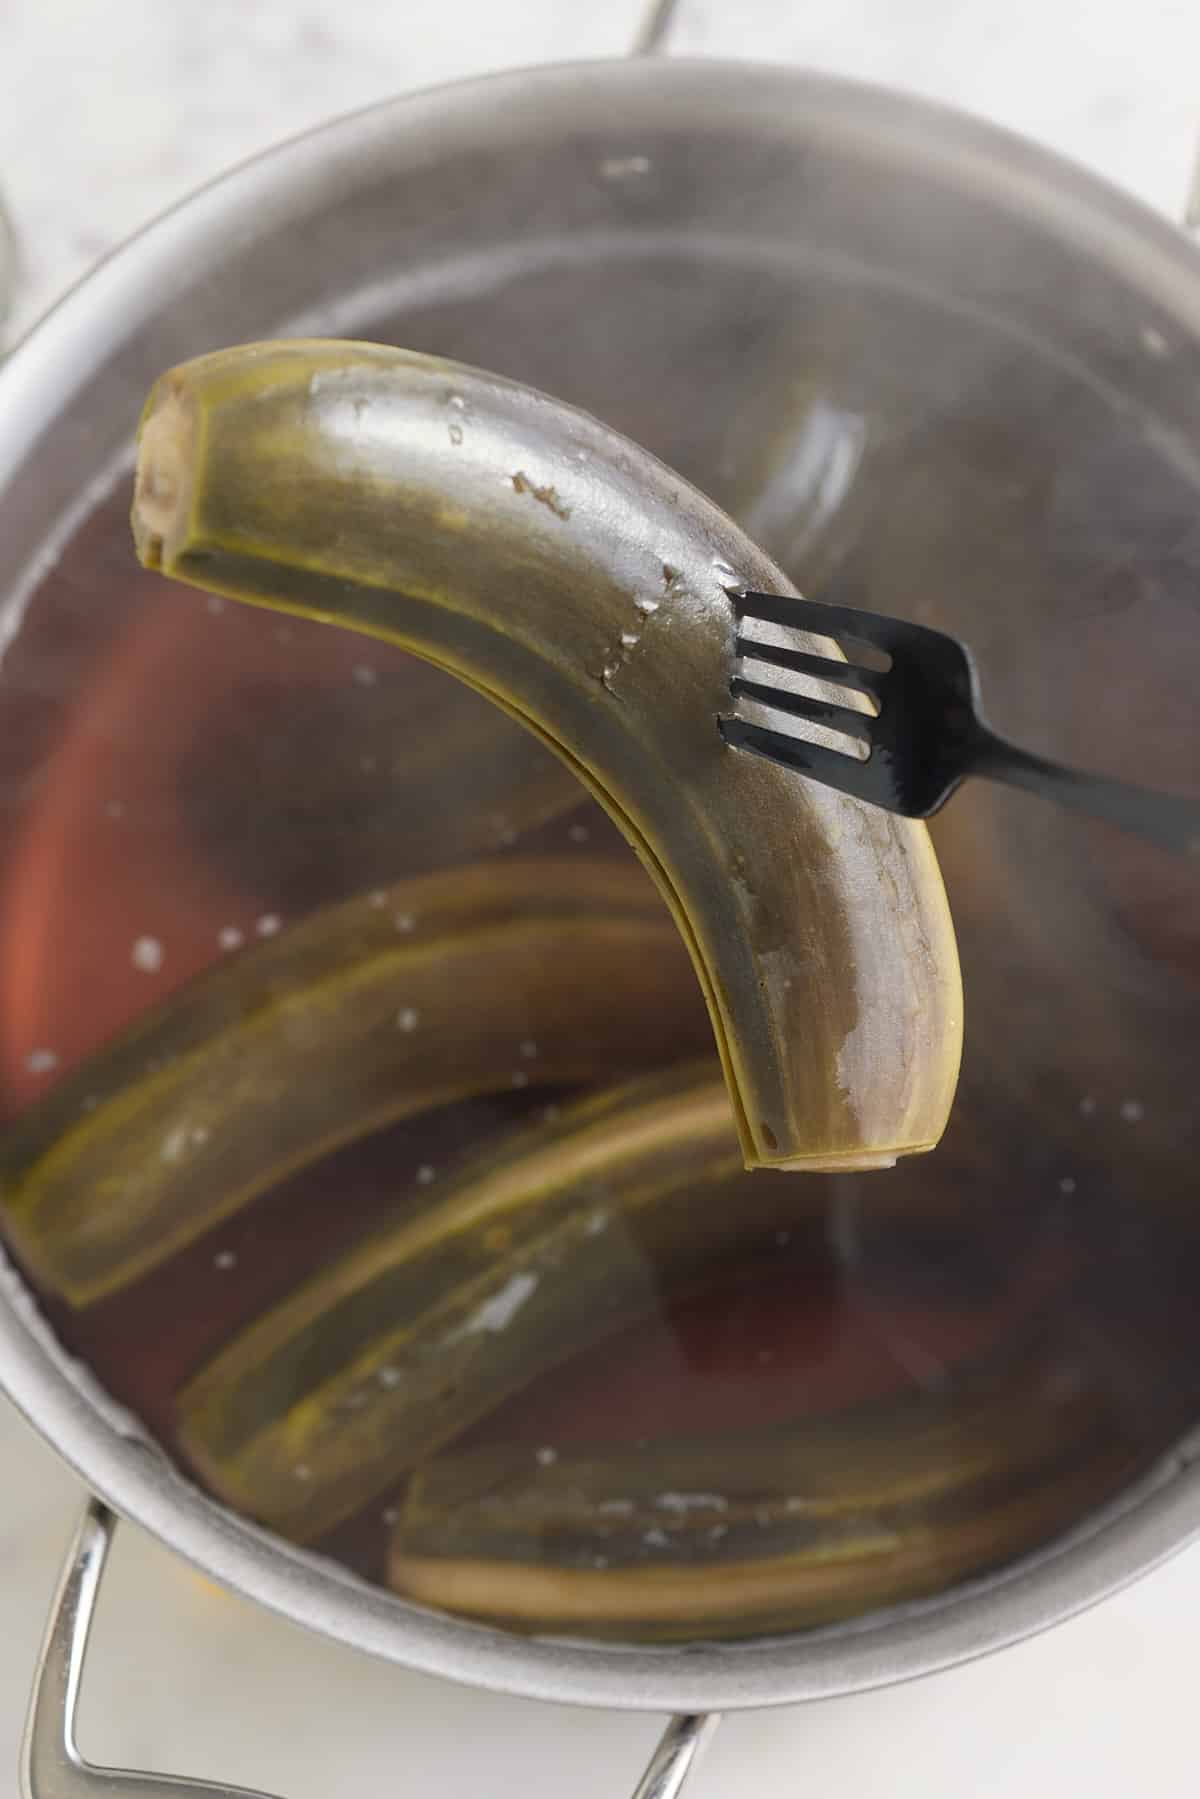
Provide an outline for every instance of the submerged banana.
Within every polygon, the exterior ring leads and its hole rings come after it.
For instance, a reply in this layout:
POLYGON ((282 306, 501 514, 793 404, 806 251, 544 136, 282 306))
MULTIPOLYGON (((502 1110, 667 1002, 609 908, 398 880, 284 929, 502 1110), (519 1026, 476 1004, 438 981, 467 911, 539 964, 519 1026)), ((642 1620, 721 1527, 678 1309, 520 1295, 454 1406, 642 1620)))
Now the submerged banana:
POLYGON ((181 1393, 178 1406, 179 1442, 209 1488, 240 1510, 296 1539, 313 1538, 381 1493, 536 1375, 649 1309, 664 1283, 676 1292, 721 1268, 731 1249, 753 1251, 820 1198, 820 1188, 804 1181, 767 1181, 746 1174, 716 1059, 639 1081, 563 1109, 558 1117, 487 1148, 461 1175, 327 1268, 245 1331, 181 1393))
POLYGON ((1122 1406, 1119 1385, 1089 1376, 1051 1343, 1032 1344, 1006 1368, 964 1370, 946 1391, 857 1408, 835 1419, 804 1418, 771 1433, 598 1449, 548 1462, 528 1446, 473 1450, 434 1461, 414 1477, 393 1532, 388 1569, 395 1590, 426 1604, 515 1628, 647 1640, 758 1635, 819 1625, 942 1590, 1039 1545, 1112 1495, 1142 1460, 1142 1448, 1122 1406))
POLYGON ((737 584, 788 592, 785 578, 715 507, 649 456, 592 419, 514 384, 446 362, 371 345, 303 341, 230 349, 182 366, 159 381, 144 416, 133 514, 138 550, 146 565, 236 598, 342 624, 401 645, 450 670, 494 699, 548 743, 605 805, 657 881, 692 956, 710 1012, 746 1163, 826 1170, 884 1165, 938 1141, 951 1103, 960 1055, 961 995, 954 939, 939 874, 924 826, 884 814, 725 746, 714 721, 727 706, 734 628, 727 588, 737 584))
POLYGON ((83 1305, 129 1283, 257 1195, 333 1148, 393 1121, 464 1096, 540 1082, 573 1083, 653 1067, 704 1047, 708 1026, 683 947, 653 888, 635 864, 561 858, 504 858, 406 882, 328 909, 200 978, 85 1064, 7 1132, 0 1154, 0 1201, 9 1240, 42 1287, 83 1305))

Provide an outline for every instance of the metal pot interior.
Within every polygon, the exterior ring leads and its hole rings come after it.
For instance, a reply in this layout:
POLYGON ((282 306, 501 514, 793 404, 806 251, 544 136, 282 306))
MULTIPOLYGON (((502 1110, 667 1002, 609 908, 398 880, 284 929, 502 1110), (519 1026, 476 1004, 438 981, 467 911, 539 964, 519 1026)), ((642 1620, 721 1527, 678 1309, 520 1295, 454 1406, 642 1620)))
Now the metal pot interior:
MULTIPOLYGON (((121 1035, 235 956, 245 965, 329 908, 380 894, 405 931, 403 893, 434 871, 529 857, 626 865, 629 854, 593 803, 437 675, 392 653, 178 592, 135 568, 128 540, 128 447, 143 389, 163 365, 229 340, 316 331, 392 342, 495 369, 591 410, 675 466, 735 516, 801 586, 959 632, 975 649, 996 726, 1044 753, 1183 792, 1200 793, 1198 287, 1192 254, 1123 203, 1011 141, 904 102, 785 72, 670 64, 547 71, 400 103, 287 148, 203 195, 124 253, 13 358, 0 446, 15 472, 0 502, 0 576, 8 593, 0 707, 0 1080, 13 1128, 117 1052, 131 1084, 156 1074, 121 1035)), ((613 1305, 538 1348, 494 1403, 472 1410, 418 1464, 398 1441, 393 1469, 333 1516, 244 1498, 244 1515, 303 1546, 300 1560, 261 1539, 222 1570, 314 1622, 416 1661, 528 1689, 604 1698, 639 1664, 654 1670, 637 1703, 758 1702, 927 1666, 1078 1605, 1191 1528, 1191 1500, 1155 1530, 1098 1523, 1155 1483, 1200 1407, 1195 1074, 1200 1043, 1200 869, 1019 796, 977 787, 958 796, 933 828, 959 931, 968 1008, 966 1060, 953 1124, 939 1151, 886 1175, 787 1178, 793 1215, 762 1222, 757 1176, 744 1189, 746 1240, 698 1255, 604 1199, 605 1228, 621 1235, 613 1305), (525 1569, 549 1594, 544 1610, 513 1598, 525 1569), (481 1620, 479 1629, 419 1614, 412 1600, 481 1620)), ((578 1098, 582 1084, 541 1061, 533 1000, 518 986, 505 1074, 470 1097, 351 1139, 102 1293, 67 1292, 23 1265, 19 1183, 9 1156, 0 1227, 58 1347, 9 1319, 13 1390, 110 1496, 219 1568, 212 1511, 193 1486, 229 1497, 222 1454, 186 1431, 188 1396, 229 1346, 311 1280, 451 1187, 465 1165, 578 1098), (78 1359, 171 1463, 93 1453, 108 1426, 77 1395, 52 1424, 27 1360, 78 1359)), ((330 1337, 279 1359, 226 1432, 238 1444, 314 1402, 330 1337)), ((685 1010, 647 1056, 652 1067, 698 1051, 685 1010)), ((376 1388, 401 1381, 355 1337, 376 1388)), ((322 1482, 322 1466, 296 1457, 297 1489, 322 1482)))

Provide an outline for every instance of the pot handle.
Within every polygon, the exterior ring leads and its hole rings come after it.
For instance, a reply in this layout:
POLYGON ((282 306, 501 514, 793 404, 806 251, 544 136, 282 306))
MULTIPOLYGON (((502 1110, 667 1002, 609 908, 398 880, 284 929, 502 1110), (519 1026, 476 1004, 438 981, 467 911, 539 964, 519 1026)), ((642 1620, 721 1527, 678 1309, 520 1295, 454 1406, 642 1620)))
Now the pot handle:
MULTIPOLYGON (((114 1514, 97 1499, 89 1500, 61 1574, 37 1667, 21 1752, 20 1779, 22 1799, 270 1799, 269 1795, 223 1784, 97 1767, 85 1760, 76 1743, 75 1725, 82 1675, 97 1594, 117 1523, 114 1514)), ((715 1715, 684 1715, 671 1720, 633 1799, 675 1799, 720 1719, 715 1715)))

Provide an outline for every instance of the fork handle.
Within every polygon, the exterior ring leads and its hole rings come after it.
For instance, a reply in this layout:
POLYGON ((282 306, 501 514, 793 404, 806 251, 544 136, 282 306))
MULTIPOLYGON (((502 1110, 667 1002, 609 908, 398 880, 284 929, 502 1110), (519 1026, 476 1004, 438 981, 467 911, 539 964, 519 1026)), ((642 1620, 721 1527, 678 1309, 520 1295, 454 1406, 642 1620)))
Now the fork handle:
POLYGON ((965 762, 964 772, 1038 793, 1076 811, 1101 819, 1176 853, 1200 860, 1200 802, 1071 769, 1020 749, 985 728, 978 727, 965 762))

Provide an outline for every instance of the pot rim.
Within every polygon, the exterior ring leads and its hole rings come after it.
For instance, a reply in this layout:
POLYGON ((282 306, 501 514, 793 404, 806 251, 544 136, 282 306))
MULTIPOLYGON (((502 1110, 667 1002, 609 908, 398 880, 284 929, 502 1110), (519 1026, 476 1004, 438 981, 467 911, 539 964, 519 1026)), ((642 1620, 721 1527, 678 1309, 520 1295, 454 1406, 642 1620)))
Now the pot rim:
MULTIPOLYGON (((233 1516, 186 1481, 55 1342, 21 1281, 0 1256, 0 1387, 97 1495, 216 1580, 334 1639, 397 1663, 480 1687, 543 1700, 651 1711, 729 1710, 845 1695, 936 1671, 1001 1648, 1078 1613, 1159 1564, 1200 1530, 1200 1471, 1186 1442, 1143 1481, 1069 1535, 1008 1570, 930 1600, 830 1629, 766 1641, 657 1648, 522 1638, 420 1609, 233 1516)), ((158 280, 201 259, 207 242, 287 212, 289 200, 331 169, 354 169, 376 143, 434 120, 487 108, 528 112, 533 84, 544 101, 640 91, 681 122, 701 107, 706 121, 760 119, 793 133, 800 116, 807 131, 921 166, 953 169, 956 181, 1087 250, 1174 318, 1181 332, 1200 339, 1200 256, 1181 234, 1143 205, 1053 153, 946 107, 840 78, 763 64, 656 60, 556 64, 460 81, 371 106, 288 140, 218 178, 153 223, 75 287, 27 337, 0 371, 0 491, 50 421, 58 421, 95 366, 98 341, 111 351, 155 316, 158 280)), ((0 648, 20 621, 0 614, 0 648)))

